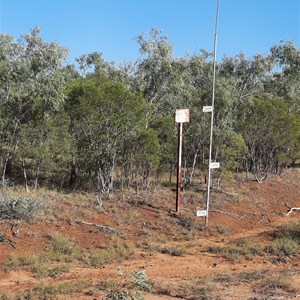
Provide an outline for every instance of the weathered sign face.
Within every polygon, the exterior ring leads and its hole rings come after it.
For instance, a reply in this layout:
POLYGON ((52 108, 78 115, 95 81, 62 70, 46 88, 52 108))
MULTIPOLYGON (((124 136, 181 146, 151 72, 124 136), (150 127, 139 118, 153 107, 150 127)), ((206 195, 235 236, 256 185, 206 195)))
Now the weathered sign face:
POLYGON ((178 123, 188 123, 190 118, 190 110, 188 109, 176 109, 175 118, 175 122, 178 123))

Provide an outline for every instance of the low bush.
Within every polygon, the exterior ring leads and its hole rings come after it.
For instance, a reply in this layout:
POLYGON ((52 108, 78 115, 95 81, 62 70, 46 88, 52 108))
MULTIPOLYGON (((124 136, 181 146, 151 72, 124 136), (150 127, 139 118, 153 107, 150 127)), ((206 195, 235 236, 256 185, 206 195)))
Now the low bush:
POLYGON ((120 261, 133 258, 135 254, 134 250, 134 246, 132 243, 128 242, 123 243, 118 239, 114 239, 112 243, 110 244, 105 248, 94 251, 87 259, 89 264, 94 267, 98 267, 116 260, 120 261))
POLYGON ((17 270, 24 267, 31 267, 38 264, 41 264, 41 260, 40 256, 36 255, 32 253, 27 253, 29 254, 26 254, 18 256, 13 255, 9 257, 8 261, 3 265, 3 269, 6 273, 7 272, 11 270, 17 270))
POLYGON ((0 220, 21 220, 30 221, 38 219, 41 217, 45 209, 45 205, 39 201, 33 198, 28 196, 24 196, 20 195, 16 196, 5 195, 0 198, 0 220))
POLYGON ((115 258, 116 254, 114 250, 113 252, 112 249, 99 249, 92 253, 89 259, 90 265, 93 267, 99 267, 107 263, 108 263, 112 262, 115 258))
POLYGON ((178 246, 180 247, 163 247, 158 249, 158 253, 159 252, 163 254, 168 254, 172 256, 184 256, 186 254, 186 250, 185 248, 181 246, 182 247, 178 246))
POLYGON ((68 295, 80 292, 85 288, 87 287, 87 283, 85 282, 67 282, 62 284, 54 285, 41 285, 28 291, 26 294, 24 299, 52 299, 57 296, 62 295, 68 295))
POLYGON ((267 251, 277 255, 293 255, 297 254, 300 250, 300 221, 292 221, 281 225, 275 230, 273 234, 272 234, 275 239, 273 241, 270 247, 267 248, 267 251))
POLYGON ((276 231, 274 233, 274 237, 277 238, 282 238, 284 237, 292 239, 299 242, 300 244, 300 221, 290 221, 292 222, 288 222, 278 227, 276 231))
POLYGON ((49 240, 47 256, 48 256, 49 260, 54 261, 60 261, 69 262, 73 260, 74 259, 81 259, 83 255, 84 255, 82 250, 71 241, 65 237, 60 234, 56 233, 50 236, 49 235, 49 240))
POLYGON ((246 239, 240 239, 230 243, 229 246, 225 247, 216 246, 212 246, 208 248, 208 252, 216 254, 220 254, 221 256, 230 260, 235 260, 242 256, 247 259, 250 259, 253 255, 257 255, 261 253, 261 249, 258 247, 254 241, 246 239))
POLYGON ((150 292, 152 290, 152 286, 149 282, 144 270, 136 271, 131 274, 125 278, 124 282, 119 282, 116 284, 112 284, 112 286, 107 290, 105 295, 103 299, 106 300, 143 300, 144 296, 143 292, 146 291, 150 292))
POLYGON ((253 290, 260 293, 261 294, 267 295, 271 298, 268 299, 275 299, 274 296, 280 296, 276 299, 287 297, 284 299, 288 299, 295 298, 291 296, 298 293, 298 291, 292 287, 291 283, 287 277, 283 276, 277 276, 271 275, 264 278, 259 282, 256 282, 256 284, 254 288, 253 286, 253 290), (290 295, 289 296, 285 293, 289 293, 290 295))
POLYGON ((300 246, 299 242, 289 237, 281 237, 283 238, 278 238, 273 241, 270 248, 270 252, 277 255, 283 254, 284 255, 294 255, 300 251, 300 246))

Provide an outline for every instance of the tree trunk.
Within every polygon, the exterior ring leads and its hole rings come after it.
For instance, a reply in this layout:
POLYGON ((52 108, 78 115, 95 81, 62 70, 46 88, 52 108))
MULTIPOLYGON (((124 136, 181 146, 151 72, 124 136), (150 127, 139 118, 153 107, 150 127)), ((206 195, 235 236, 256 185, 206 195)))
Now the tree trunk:
POLYGON ((173 168, 174 164, 173 161, 170 165, 169 181, 170 184, 172 182, 173 168))
POLYGON ((77 180, 77 176, 76 167, 75 158, 73 154, 72 155, 72 160, 70 176, 69 183, 69 187, 76 187, 77 180))
POLYGON ((109 194, 113 191, 114 185, 114 177, 115 167, 116 153, 114 153, 112 157, 112 163, 109 176, 108 195, 109 194))
POLYGON ((26 170, 25 159, 23 156, 22 161, 22 167, 24 179, 24 183, 26 192, 29 193, 30 191, 29 192, 28 181, 27 174, 26 170))
POLYGON ((36 191, 38 186, 38 180, 40 173, 40 168, 42 160, 40 158, 37 162, 35 174, 34 181, 34 191, 36 191))
POLYGON ((189 182, 192 183, 193 177, 194 179, 195 168, 197 160, 198 155, 200 148, 200 146, 198 146, 194 156, 192 167, 191 173, 189 178, 189 182))
POLYGON ((2 190, 4 191, 6 188, 6 174, 7 164, 9 159, 6 157, 3 165, 2 174, 2 190))

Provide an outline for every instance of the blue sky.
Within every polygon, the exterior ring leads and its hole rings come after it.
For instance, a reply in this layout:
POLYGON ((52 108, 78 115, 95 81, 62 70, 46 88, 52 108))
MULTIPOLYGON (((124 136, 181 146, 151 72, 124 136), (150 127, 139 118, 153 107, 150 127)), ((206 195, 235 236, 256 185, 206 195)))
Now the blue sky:
MULTIPOLYGON (((148 32, 154 27, 159 28, 168 38, 170 42, 174 47, 175 56, 184 56, 186 52, 197 53, 203 48, 208 51, 212 51, 215 20, 215 13, 217 0, 57 0, 0 0, 0 31, 18 38, 35 26, 40 26, 42 38, 50 42, 54 41, 71 50, 68 62, 74 62, 75 57, 95 51, 102 52, 104 60, 120 62, 134 60, 139 58, 138 45, 133 38, 144 32, 148 32)), ((233 56, 242 51, 249 57, 257 53, 266 53, 272 45, 278 44, 282 41, 293 40, 298 48, 300 44, 300 0, 220 0, 219 26, 217 55, 219 59, 224 56, 233 56)))

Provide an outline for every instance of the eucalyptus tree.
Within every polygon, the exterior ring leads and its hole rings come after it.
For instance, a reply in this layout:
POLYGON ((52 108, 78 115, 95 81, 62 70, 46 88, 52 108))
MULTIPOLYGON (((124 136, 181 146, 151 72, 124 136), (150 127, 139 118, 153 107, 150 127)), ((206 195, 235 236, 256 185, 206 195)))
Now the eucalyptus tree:
POLYGON ((124 147, 128 146, 127 153, 133 145, 133 141, 138 133, 139 128, 144 128, 144 123, 145 103, 141 95, 134 95, 120 83, 112 82, 104 76, 98 78, 86 79, 82 78, 76 81, 69 87, 66 107, 72 121, 71 126, 71 132, 74 138, 76 147, 75 160, 76 167, 79 177, 87 178, 93 183, 95 179, 98 192, 109 193, 114 189, 116 168, 122 160, 121 154, 125 152, 124 147))
POLYGON ((98 79, 104 76, 111 81, 115 82, 119 82, 123 81, 124 73, 120 68, 116 66, 114 62, 106 62, 102 57, 102 52, 93 52, 91 53, 82 55, 76 59, 78 66, 78 70, 81 77, 86 78, 91 78, 98 79))
POLYGON ((26 123, 21 126, 19 136, 19 143, 14 158, 20 164, 23 174, 25 188, 28 192, 32 186, 32 190, 36 190, 39 185, 39 181, 41 177, 47 185, 51 183, 59 187, 64 186, 66 179, 66 173, 70 159, 68 155, 70 151, 70 145, 71 139, 68 132, 69 128, 69 118, 62 110, 53 115, 49 115, 42 118, 35 118, 26 123))
POLYGON ((176 127, 174 123, 174 118, 171 114, 166 116, 159 116, 154 119, 150 124, 150 128, 155 131, 156 135, 153 142, 154 146, 158 142, 157 148, 159 149, 159 159, 155 165, 153 166, 157 166, 157 178, 159 181, 161 177, 165 172, 169 172, 169 182, 171 182, 173 173, 175 169, 177 157, 176 152, 177 154, 177 132, 176 127))
POLYGON ((175 108, 181 105, 184 98, 183 92, 184 90, 184 84, 182 81, 181 75, 184 70, 184 66, 181 60, 174 57, 172 45, 169 42, 167 36, 163 35, 160 30, 154 28, 147 34, 141 34, 136 39, 140 48, 141 57, 130 69, 128 65, 126 70, 131 70, 132 77, 129 83, 132 90, 143 94, 149 105, 149 110, 147 114, 147 127, 155 116, 174 114, 175 108))
POLYGON ((269 99, 255 98, 252 104, 244 110, 245 117, 240 119, 240 127, 249 150, 250 160, 250 169, 259 183, 266 178, 270 172, 280 172, 281 169, 291 163, 300 140, 300 120, 299 116, 289 114, 288 106, 280 99, 269 99))
POLYGON ((293 42, 287 42, 279 45, 273 46, 270 51, 270 59, 272 59, 276 67, 277 67, 273 73, 272 79, 266 87, 270 93, 274 94, 288 104, 290 112, 295 114, 300 114, 300 49, 296 47, 293 42))
POLYGON ((53 113, 61 108, 64 98, 65 81, 63 69, 63 64, 67 54, 67 50, 55 43, 47 43, 41 38, 39 28, 34 28, 30 33, 23 35, 20 40, 15 41, 13 37, 5 34, 0 34, 0 97, 1 111, 0 113, 1 125, 0 135, 1 149, 0 153, 1 157, 2 181, 3 187, 5 183, 7 168, 9 162, 19 146, 20 142, 19 135, 21 127, 26 126, 34 117, 42 118, 53 113))

